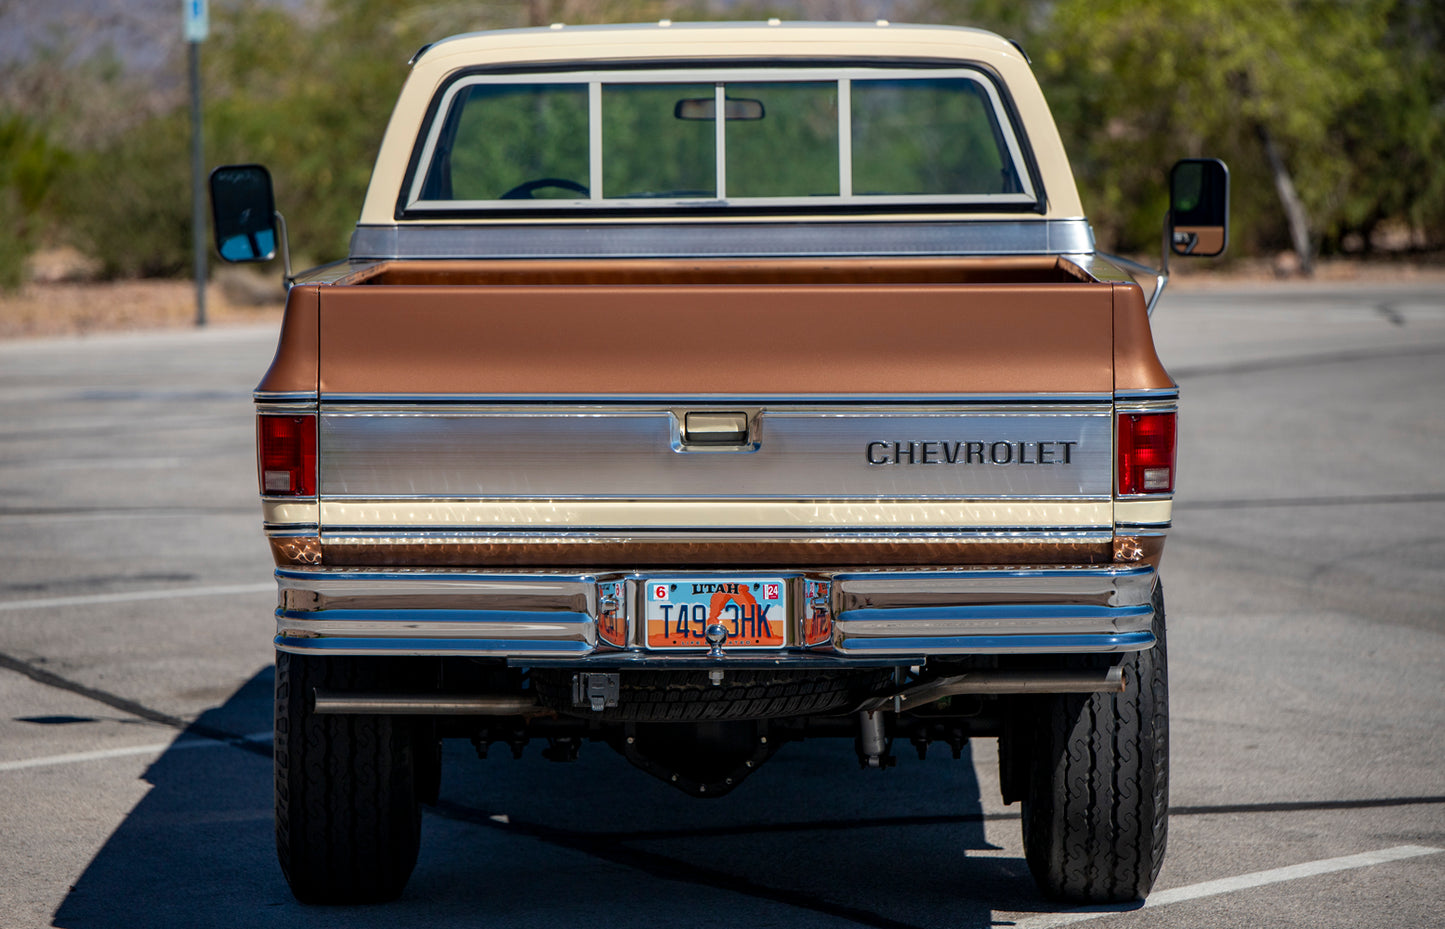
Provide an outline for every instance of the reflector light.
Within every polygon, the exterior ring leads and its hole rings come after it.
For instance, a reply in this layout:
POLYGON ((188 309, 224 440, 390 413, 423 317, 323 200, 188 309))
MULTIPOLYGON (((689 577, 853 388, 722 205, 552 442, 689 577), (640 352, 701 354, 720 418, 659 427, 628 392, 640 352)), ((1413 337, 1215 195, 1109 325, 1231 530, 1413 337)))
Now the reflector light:
POLYGON ((316 419, 315 414, 299 415, 282 415, 264 414, 258 416, 257 424, 258 446, 258 465, 261 493, 267 496, 287 496, 308 497, 316 495, 317 454, 316 419))
POLYGON ((1122 414, 1118 417, 1117 441, 1118 445, 1118 494, 1125 495, 1173 492, 1176 451, 1176 412, 1162 413, 1122 414))

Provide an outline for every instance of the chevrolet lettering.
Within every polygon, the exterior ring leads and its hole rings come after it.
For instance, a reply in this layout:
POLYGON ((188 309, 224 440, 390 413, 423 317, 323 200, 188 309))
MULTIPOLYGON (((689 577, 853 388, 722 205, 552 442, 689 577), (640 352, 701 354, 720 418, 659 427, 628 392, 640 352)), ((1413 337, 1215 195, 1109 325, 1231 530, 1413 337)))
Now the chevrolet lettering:
MULTIPOLYGON (((895 745, 997 758, 1003 802, 1020 803, 1026 863, 1044 896, 1087 904, 1129 903, 1148 894, 1164 858, 1168 799, 1168 698, 1162 556, 1172 517, 1179 390, 1156 354, 1149 321, 1166 275, 1098 250, 1060 137, 1026 58, 1010 41, 976 28, 768 22, 519 29, 443 38, 417 53, 384 133, 347 256, 292 277, 275 359, 255 390, 261 522, 275 562, 275 809, 279 863, 295 897, 311 903, 367 903, 397 898, 417 863, 426 805, 437 802, 445 740, 473 744, 484 758, 515 754, 533 765, 615 748, 636 769, 607 767, 606 796, 625 799, 650 775, 699 799, 758 796, 749 775, 797 740, 838 737, 854 747, 861 778, 907 779, 916 768, 892 765, 895 745)), ((211 175, 217 242, 227 260, 262 260, 286 242, 265 168, 241 163, 211 175)), ((1193 235, 1192 254, 1224 249, 1229 174, 1221 162, 1190 158, 1174 168, 1166 242, 1193 235)), ((949 821, 957 798, 919 796, 949 821)))
POLYGON ((893 442, 877 441, 868 444, 866 454, 868 465, 1011 465, 1037 465, 1072 464, 1073 448, 1079 445, 1078 441, 1062 440, 1054 442, 997 441, 993 442, 971 441, 924 441, 893 442))

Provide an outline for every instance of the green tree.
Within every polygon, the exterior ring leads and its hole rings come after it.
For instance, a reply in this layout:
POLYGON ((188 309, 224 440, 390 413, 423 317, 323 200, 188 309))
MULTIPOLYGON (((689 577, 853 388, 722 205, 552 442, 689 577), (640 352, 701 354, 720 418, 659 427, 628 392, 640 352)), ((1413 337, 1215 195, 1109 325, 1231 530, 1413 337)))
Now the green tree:
POLYGON ((1054 110, 1088 210, 1103 245, 1130 251, 1154 251, 1165 206, 1164 171, 1178 156, 1222 156, 1230 165, 1234 181, 1233 250, 1237 255, 1293 246, 1306 261, 1319 241, 1332 246, 1343 232, 1397 217, 1418 224, 1438 224, 1445 185, 1438 168, 1445 115, 1444 10, 1427 0, 1179 0, 1165 5, 1147 0, 1038 0, 1010 5, 991 0, 940 0, 923 6, 932 18, 976 23, 1022 40, 1054 110))
POLYGON ((24 262, 38 240, 42 215, 57 177, 68 162, 69 154, 51 142, 49 135, 22 115, 0 113, 0 290, 14 290, 23 282, 24 262))
POLYGON ((1389 220, 1401 222, 1414 230, 1428 248, 1445 245, 1445 174, 1439 167, 1445 160, 1445 22, 1445 5, 1429 0, 1401 0, 1392 5, 1381 49, 1390 58, 1390 79, 1367 85, 1360 98, 1343 112, 1338 127, 1340 143, 1348 153, 1353 171, 1351 182, 1342 192, 1339 215, 1323 229, 1326 246, 1338 248, 1346 235, 1356 233, 1367 250, 1377 226, 1389 220))
POLYGON ((344 255, 370 178, 371 167, 397 95, 407 75, 407 61, 422 45, 456 33, 564 20, 572 23, 618 21, 635 14, 665 13, 679 4, 617 0, 536 0, 532 3, 396 2, 389 0, 327 0, 314 23, 308 24, 283 8, 256 0, 238 0, 213 11, 212 41, 207 44, 208 161, 259 161, 273 169, 279 208, 286 214, 299 265, 344 255))
POLYGON ((77 247, 98 260, 106 277, 183 276, 191 268, 189 122, 183 110, 146 120, 135 128, 76 156, 65 172, 58 194, 59 209, 68 237, 77 247))
MULTIPOLYGON (((1163 209, 1159 172, 1177 156, 1220 155, 1233 165, 1240 244, 1252 251, 1286 240, 1292 203, 1278 192, 1292 179, 1303 209, 1318 223, 1335 213, 1351 173, 1349 154, 1334 129, 1341 114, 1360 100, 1366 87, 1390 80, 1388 56, 1380 49, 1388 3, 1372 0, 1343 4, 1326 0, 1179 0, 1166 6, 1134 0, 1115 0, 1103 4, 1061 3, 1052 20, 1053 41, 1042 53, 1042 68, 1071 137, 1083 142, 1078 167, 1103 202, 1095 206, 1101 229, 1122 246, 1136 249, 1153 244, 1163 209), (1130 205, 1153 201, 1153 216, 1130 205)), ((1307 264, 1315 228, 1296 231, 1294 246, 1307 264)))

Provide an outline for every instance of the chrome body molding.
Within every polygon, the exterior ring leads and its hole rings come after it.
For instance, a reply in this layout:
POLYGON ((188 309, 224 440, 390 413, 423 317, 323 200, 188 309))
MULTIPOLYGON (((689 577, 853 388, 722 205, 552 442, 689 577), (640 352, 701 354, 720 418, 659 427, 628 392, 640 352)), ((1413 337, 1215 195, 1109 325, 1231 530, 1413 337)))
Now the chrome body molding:
POLYGON ((269 391, 255 390, 252 394, 254 400, 258 405, 273 405, 284 408, 289 408, 300 405, 308 405, 314 408, 318 400, 319 394, 314 391, 269 391))
POLYGON ((1046 528, 1080 530, 1112 525, 1113 505, 1109 499, 1038 500, 1034 499, 972 500, 859 498, 841 500, 755 499, 614 499, 512 498, 497 500, 465 500, 349 498, 325 499, 320 506, 320 519, 324 535, 387 527, 397 531, 478 530, 550 527, 560 531, 600 530, 604 532, 666 530, 881 530, 893 527, 936 530, 982 528, 998 531, 1046 528))
MULTIPOLYGON (((643 585, 679 572, 546 574, 424 570, 395 571, 313 568, 278 569, 277 649, 300 653, 407 655, 458 655, 505 658, 519 664, 593 662, 679 667, 702 656, 695 653, 648 650, 642 620, 643 585)), ((768 575, 784 577, 792 590, 783 650, 714 657, 717 666, 788 665, 792 662, 904 658, 914 663, 938 655, 1128 651, 1150 647, 1155 569, 1148 565, 1056 568, 975 568, 941 571, 820 572, 768 570, 768 575)), ((716 573, 720 580, 758 572, 716 573)))
POLYGON ((544 658, 563 654, 585 656, 589 650, 585 644, 571 642, 541 642, 532 640, 512 641, 489 639, 442 639, 427 637, 412 638, 397 636, 370 638, 358 636, 348 637, 314 637, 289 633, 283 630, 273 639, 277 650, 294 654, 312 654, 397 656, 414 656, 513 657, 522 656, 544 658))
POLYGON ((394 259, 782 257, 837 257, 1057 255, 1080 256, 1094 253, 1093 231, 1085 219, 1054 219, 884 220, 872 217, 819 219, 804 215, 728 222, 705 216, 693 223, 680 216, 658 221, 495 222, 482 224, 408 222, 386 225, 358 225, 350 241, 351 261, 394 259))
POLYGON ((285 415, 296 416, 317 414, 317 404, 315 400, 309 401, 283 402, 270 402, 256 401, 255 410, 257 414, 285 415))
POLYGON ((720 657, 712 657, 704 653, 692 654, 648 652, 638 649, 619 651, 601 651, 578 658, 507 659, 506 665, 516 667, 569 668, 580 670, 778 670, 839 670, 882 667, 906 667, 926 663, 926 651, 906 656, 844 656, 816 649, 786 648, 769 652, 732 652, 720 657))
POLYGON ((1138 651, 1152 648, 1156 639, 1150 631, 1111 634, 1101 633, 1005 635, 908 636, 850 639, 841 644, 839 650, 847 654, 915 654, 921 651, 935 655, 1104 653, 1138 651))
POLYGON ((1116 391, 1113 396, 1116 401, 1126 402, 1133 401, 1172 400, 1177 401, 1180 392, 1177 386, 1162 388, 1149 388, 1133 389, 1116 391))
POLYGON ((386 546, 403 543, 420 545, 487 544, 608 544, 641 541, 682 543, 711 542, 752 542, 771 541, 808 544, 910 542, 927 543, 1045 545, 1063 546, 1108 543, 1113 539, 1112 527, 1069 530, 970 530, 965 532, 918 530, 843 530, 812 527, 768 531, 734 530, 705 527, 664 530, 631 530, 605 534, 588 531, 525 529, 469 531, 465 529, 397 531, 384 528, 372 530, 331 530, 325 534, 325 541, 333 544, 386 546))
POLYGON ((1131 392, 1116 396, 1116 409, 1119 414, 1178 412, 1178 394, 1177 389, 1145 392, 1131 392))

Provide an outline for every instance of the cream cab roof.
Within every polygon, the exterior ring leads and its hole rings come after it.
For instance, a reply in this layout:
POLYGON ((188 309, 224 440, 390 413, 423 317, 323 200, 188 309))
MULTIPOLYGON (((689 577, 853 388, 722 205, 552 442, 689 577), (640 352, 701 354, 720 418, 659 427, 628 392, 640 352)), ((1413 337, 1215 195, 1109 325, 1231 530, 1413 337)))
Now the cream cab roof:
POLYGON ((1022 124, 1047 193, 1045 219, 1080 218, 1083 214, 1070 168, 1051 115, 1027 60, 1016 46, 994 33, 974 28, 887 23, 797 23, 774 20, 754 23, 683 23, 664 20, 657 23, 591 26, 564 25, 463 34, 441 40, 419 51, 386 131, 360 220, 363 225, 396 223, 394 211, 404 174, 433 97, 452 74, 465 69, 524 65, 543 70, 565 64, 696 59, 702 61, 748 60, 751 64, 774 59, 865 62, 956 61, 983 65, 992 70, 1006 88, 1022 124))
POLYGON ((998 55, 1024 60, 1015 46, 994 33, 974 28, 893 24, 883 20, 873 23, 820 23, 771 21, 752 23, 714 22, 686 23, 663 20, 657 23, 590 26, 570 26, 560 23, 548 27, 478 32, 451 37, 428 46, 413 60, 416 65, 455 67, 457 58, 472 66, 481 62, 601 60, 738 57, 745 58, 843 56, 988 59, 998 55))

